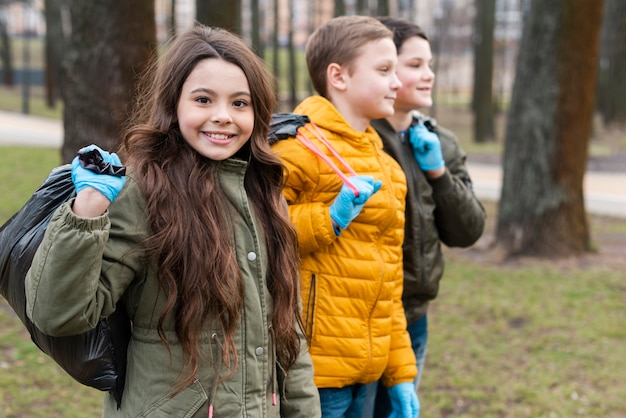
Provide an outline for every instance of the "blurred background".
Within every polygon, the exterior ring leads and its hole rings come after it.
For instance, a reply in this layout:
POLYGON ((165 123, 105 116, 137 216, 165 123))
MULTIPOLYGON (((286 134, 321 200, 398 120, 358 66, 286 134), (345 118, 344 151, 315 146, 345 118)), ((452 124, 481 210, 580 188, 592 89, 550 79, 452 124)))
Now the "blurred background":
MULTIPOLYGON (((0 224, 20 208, 53 167, 71 160, 79 148, 92 142, 109 149, 117 145, 134 96, 138 73, 167 46, 165 40, 197 22, 223 27, 240 34, 274 73, 281 111, 289 111, 312 92, 304 60, 304 45, 309 34, 328 19, 343 14, 388 15, 406 18, 420 25, 431 39, 436 77, 433 108, 428 111, 442 125, 454 131, 468 155, 468 166, 478 193, 488 184, 490 195, 483 201, 489 218, 484 235, 471 249, 444 248, 448 262, 442 289, 428 316, 433 332, 421 391, 423 417, 539 418, 592 417, 626 418, 626 275, 626 0, 17 0, 0 0, 0 224), (3 140, 28 129, 52 140, 42 148, 3 140), (598 196, 615 209, 607 217, 588 198, 598 196)), ((10 307, 0 297, 0 417, 99 417, 102 394, 75 382, 39 351, 10 307)))
MULTIPOLYGON (((308 35, 319 25, 333 16, 343 14, 392 15, 409 19, 422 27, 431 39, 437 76, 437 106, 467 106, 471 100, 473 85, 474 51, 483 26, 488 26, 493 38, 492 52, 493 56, 493 99, 498 108, 502 109, 511 93, 516 58, 521 36, 523 17, 526 0, 390 0, 386 1, 280 0, 241 0, 225 2, 194 0, 153 0, 156 42, 161 45, 176 31, 191 26, 195 20, 227 27, 243 35, 281 79, 280 91, 284 107, 288 109, 311 92, 307 82, 308 78, 302 59, 302 53, 308 35), (493 9, 489 13, 489 22, 477 21, 477 8, 481 7, 481 2, 493 9), (295 69, 289 67, 291 54, 295 55, 295 69)), ((56 0, 0 0, 0 25, 2 60, 0 74, 4 86, 19 85, 30 82, 36 91, 40 86, 58 90, 58 76, 49 73, 59 72, 71 28, 70 1, 56 0)), ((50 95, 60 94, 53 91, 50 95)))
POLYGON ((61 161, 70 162, 76 150, 97 138, 100 145, 109 148, 116 146, 135 93, 137 75, 164 47, 167 39, 196 22, 223 27, 240 34, 274 73, 281 111, 289 111, 306 96, 313 94, 304 62, 304 48, 308 35, 326 20, 342 14, 390 15, 409 19, 422 27, 431 39, 436 77, 434 106, 427 111, 441 124, 453 130, 475 162, 500 163, 503 171, 496 240, 510 252, 568 255, 587 252, 591 247, 584 203, 583 180, 588 167, 622 170, 626 162, 626 136, 623 130, 626 114, 626 2, 619 0, 538 1, 534 0, 136 0, 131 2, 68 0, 0 0, 0 109, 63 119, 64 136, 61 151, 61 161), (520 241, 517 230, 526 231, 520 241))

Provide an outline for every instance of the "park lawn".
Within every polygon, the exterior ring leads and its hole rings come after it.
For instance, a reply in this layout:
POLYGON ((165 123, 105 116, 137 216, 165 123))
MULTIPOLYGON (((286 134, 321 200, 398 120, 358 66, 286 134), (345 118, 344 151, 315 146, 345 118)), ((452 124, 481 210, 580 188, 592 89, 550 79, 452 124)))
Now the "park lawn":
POLYGON ((447 271, 437 301, 432 304, 429 315, 429 350, 420 392, 425 417, 526 417, 530 418, 575 417, 619 418, 626 417, 626 312, 626 285, 623 270, 594 266, 587 268, 553 266, 550 262, 526 263, 522 266, 500 266, 474 262, 464 257, 448 257, 447 271))
MULTIPOLYGON (((103 397, 102 393, 77 383, 31 342, 29 334, 6 301, 0 297, 0 417, 12 418, 49 417, 99 417, 103 397)), ((60 153, 58 149, 50 148, 0 146, 0 224, 4 223, 13 213, 20 209, 53 168, 60 165, 60 153)))
MULTIPOLYGON (((430 340, 424 375, 420 388, 422 418, 443 417, 494 418, 542 418, 581 417, 626 418, 626 286, 623 268, 595 263, 552 263, 544 261, 515 263, 491 263, 462 251, 446 250, 448 263, 438 299, 432 303, 429 313, 430 340)), ((0 298, 0 416, 9 418, 28 417, 100 417, 103 394, 74 381, 33 345, 27 332, 4 299, 0 298)), ((59 164, 59 150, 43 148, 0 147, 0 224, 24 203, 53 167, 59 164)), ((603 237, 611 231, 626 232, 626 221, 613 220, 610 227, 602 223, 603 237)), ((495 204, 486 205, 490 219, 494 219, 495 204)), ((592 218, 592 231, 599 220, 592 218)))

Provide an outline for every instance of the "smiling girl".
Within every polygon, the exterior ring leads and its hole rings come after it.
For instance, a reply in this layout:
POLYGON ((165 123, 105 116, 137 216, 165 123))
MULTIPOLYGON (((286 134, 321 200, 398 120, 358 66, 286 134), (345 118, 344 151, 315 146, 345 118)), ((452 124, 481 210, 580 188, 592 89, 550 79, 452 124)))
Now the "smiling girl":
MULTIPOLYGON (((125 386, 120 410, 110 395, 106 397, 103 417, 171 416, 200 417, 319 417, 319 401, 299 314, 297 238, 281 194, 283 166, 270 149, 267 139, 270 118, 276 102, 272 84, 261 61, 233 34, 199 25, 175 38, 158 64, 146 72, 143 92, 119 154, 128 168, 125 180, 91 173, 74 163, 73 176, 78 193, 75 199, 56 211, 27 278, 28 315, 39 328, 52 336, 83 333, 116 309, 125 309, 133 324, 125 386)), ((119 165, 118 155, 100 150, 105 160, 119 165)))

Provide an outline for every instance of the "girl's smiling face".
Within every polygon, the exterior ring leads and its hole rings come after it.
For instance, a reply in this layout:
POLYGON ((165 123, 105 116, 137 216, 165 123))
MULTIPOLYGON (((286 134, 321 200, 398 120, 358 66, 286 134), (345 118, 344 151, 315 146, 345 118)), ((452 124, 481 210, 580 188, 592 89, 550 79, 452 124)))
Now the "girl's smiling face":
POLYGON ((177 119, 182 135, 187 143, 197 152, 204 157, 218 161, 230 158, 250 139, 254 125, 254 116, 249 85, 243 70, 236 65, 217 58, 210 58, 198 62, 183 84, 177 107, 177 119))

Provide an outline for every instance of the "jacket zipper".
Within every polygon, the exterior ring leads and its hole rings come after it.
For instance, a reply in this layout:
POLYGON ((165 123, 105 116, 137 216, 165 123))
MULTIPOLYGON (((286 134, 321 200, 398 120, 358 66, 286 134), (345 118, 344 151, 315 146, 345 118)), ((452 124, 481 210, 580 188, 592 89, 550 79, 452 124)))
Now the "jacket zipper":
POLYGON ((306 318, 305 322, 306 324, 306 337, 309 347, 311 343, 313 333, 314 311, 315 307, 316 291, 316 275, 313 273, 311 277, 311 281, 309 289, 309 293, 307 301, 306 318))

